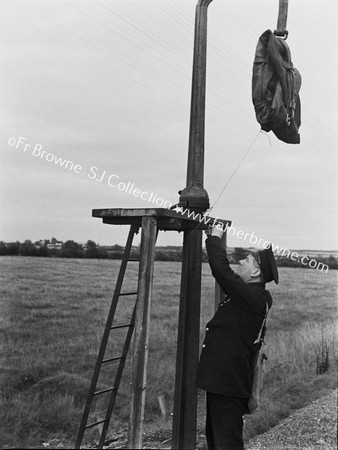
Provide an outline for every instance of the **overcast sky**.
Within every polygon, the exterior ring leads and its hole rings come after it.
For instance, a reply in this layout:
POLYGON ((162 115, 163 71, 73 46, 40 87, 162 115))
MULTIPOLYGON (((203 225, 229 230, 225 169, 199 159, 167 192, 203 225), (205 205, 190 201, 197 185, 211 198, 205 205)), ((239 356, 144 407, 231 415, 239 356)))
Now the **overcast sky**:
MULTIPOLYGON (((65 0, 1 0, 1 29, 1 217, 0 240, 9 241, 46 238, 71 239, 81 242, 91 239, 101 244, 124 244, 128 228, 124 226, 108 226, 91 216, 91 209, 124 207, 145 208, 154 205, 118 189, 117 183, 134 183, 134 187, 175 204, 178 200, 177 191, 185 187, 188 140, 195 0, 99 0, 95 1, 65 0)), ((232 220, 236 228, 291 249, 338 249, 337 222, 337 131, 338 123, 337 100, 337 38, 336 23, 338 4, 337 0, 289 0, 288 31, 288 42, 294 64, 302 75, 301 101, 302 105, 301 145, 292 145, 281 142, 272 134, 260 134, 251 99, 251 77, 254 54, 258 38, 267 29, 276 29, 278 0, 213 0, 208 9, 208 47, 205 156, 205 185, 213 208, 210 215, 232 220), (250 146, 250 151, 221 196, 216 200, 250 146)), ((180 245, 183 235, 173 232, 162 232, 158 244, 180 245)), ((230 236, 229 245, 251 245, 230 236)))

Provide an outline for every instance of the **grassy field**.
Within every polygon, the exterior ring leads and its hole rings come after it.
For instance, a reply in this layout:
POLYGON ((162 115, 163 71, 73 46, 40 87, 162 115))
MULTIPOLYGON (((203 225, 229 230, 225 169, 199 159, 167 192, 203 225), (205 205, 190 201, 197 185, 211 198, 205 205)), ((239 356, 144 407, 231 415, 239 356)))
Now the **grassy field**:
MULTIPOLYGON (((1 352, 0 445, 4 448, 44 448, 44 443, 53 441, 70 448, 74 443, 105 322, 119 266, 119 261, 18 257, 1 257, 0 313, 1 352)), ((291 412, 335 387, 337 361, 335 321, 337 317, 337 271, 326 273, 308 269, 280 268, 280 284, 270 288, 275 303, 269 316, 266 340, 267 364, 262 408, 245 421, 245 439, 265 431, 291 412)), ((154 289, 152 312, 146 412, 146 432, 170 437, 170 417, 163 421, 157 398, 163 395, 168 413, 172 412, 180 274, 180 262, 157 262, 155 266, 154 289)), ((128 424, 130 361, 128 363, 111 426, 112 432, 124 430, 128 424)), ((201 336, 203 340, 204 324, 212 317, 214 281, 207 264, 203 264, 201 336)), ((204 394, 199 392, 199 409, 198 418, 199 432, 203 435, 204 419, 204 394)), ((125 290, 136 287, 137 265, 130 265, 125 290)), ((118 312, 120 319, 126 321, 132 307, 130 301, 124 299, 118 312)), ((123 336, 117 334, 110 346, 112 356, 119 352, 123 336)), ((100 386, 107 387, 112 374, 107 372, 100 378, 100 386)), ((99 432, 95 429, 87 435, 88 442, 94 442, 99 432)), ((94 418, 98 417, 104 405, 99 402, 94 418)))

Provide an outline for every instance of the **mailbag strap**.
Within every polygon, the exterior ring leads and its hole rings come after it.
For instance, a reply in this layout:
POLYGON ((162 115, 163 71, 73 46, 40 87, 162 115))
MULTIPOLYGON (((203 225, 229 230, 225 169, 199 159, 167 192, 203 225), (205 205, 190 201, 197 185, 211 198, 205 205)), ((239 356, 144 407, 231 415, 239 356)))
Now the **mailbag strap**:
POLYGON ((265 317, 263 321, 257 338, 254 342, 254 344, 260 343, 262 340, 262 336, 264 327, 266 323, 268 312, 268 304, 266 301, 266 312, 265 317))

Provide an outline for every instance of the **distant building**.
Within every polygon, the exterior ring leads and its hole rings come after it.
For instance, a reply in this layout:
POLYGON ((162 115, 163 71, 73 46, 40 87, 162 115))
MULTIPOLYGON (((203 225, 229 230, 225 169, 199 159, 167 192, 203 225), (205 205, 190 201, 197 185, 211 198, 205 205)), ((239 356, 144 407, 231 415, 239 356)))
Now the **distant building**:
POLYGON ((50 242, 50 243, 47 244, 47 248, 50 250, 61 250, 62 248, 63 243, 62 241, 58 241, 54 238, 52 238, 50 242))
POLYGON ((36 247, 39 248, 44 245, 45 245, 46 241, 47 240, 35 240, 31 243, 36 247))

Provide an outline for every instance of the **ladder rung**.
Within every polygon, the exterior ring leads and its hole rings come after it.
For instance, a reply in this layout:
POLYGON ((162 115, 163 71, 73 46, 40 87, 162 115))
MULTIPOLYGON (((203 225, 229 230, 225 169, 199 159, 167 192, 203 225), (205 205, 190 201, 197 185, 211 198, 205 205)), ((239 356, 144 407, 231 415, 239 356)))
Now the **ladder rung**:
POLYGON ((135 295, 139 294, 138 293, 136 290, 136 292, 130 292, 124 293, 120 293, 119 296, 135 295))
POLYGON ((134 262, 138 262, 141 261, 137 258, 129 258, 128 261, 134 262))
POLYGON ((102 423, 106 422, 106 419, 103 419, 98 421, 85 426, 86 429, 97 425, 102 423))
POLYGON ((126 328, 131 326, 134 324, 130 323, 128 324, 113 326, 110 328, 113 329, 126 328))
POLYGON ((102 360, 102 363, 104 363, 113 361, 120 360, 124 358, 123 356, 119 357, 115 357, 109 358, 102 360))
POLYGON ((99 395, 103 393, 110 392, 116 389, 113 386, 112 388, 108 388, 100 391, 94 392, 93 396, 99 395))

